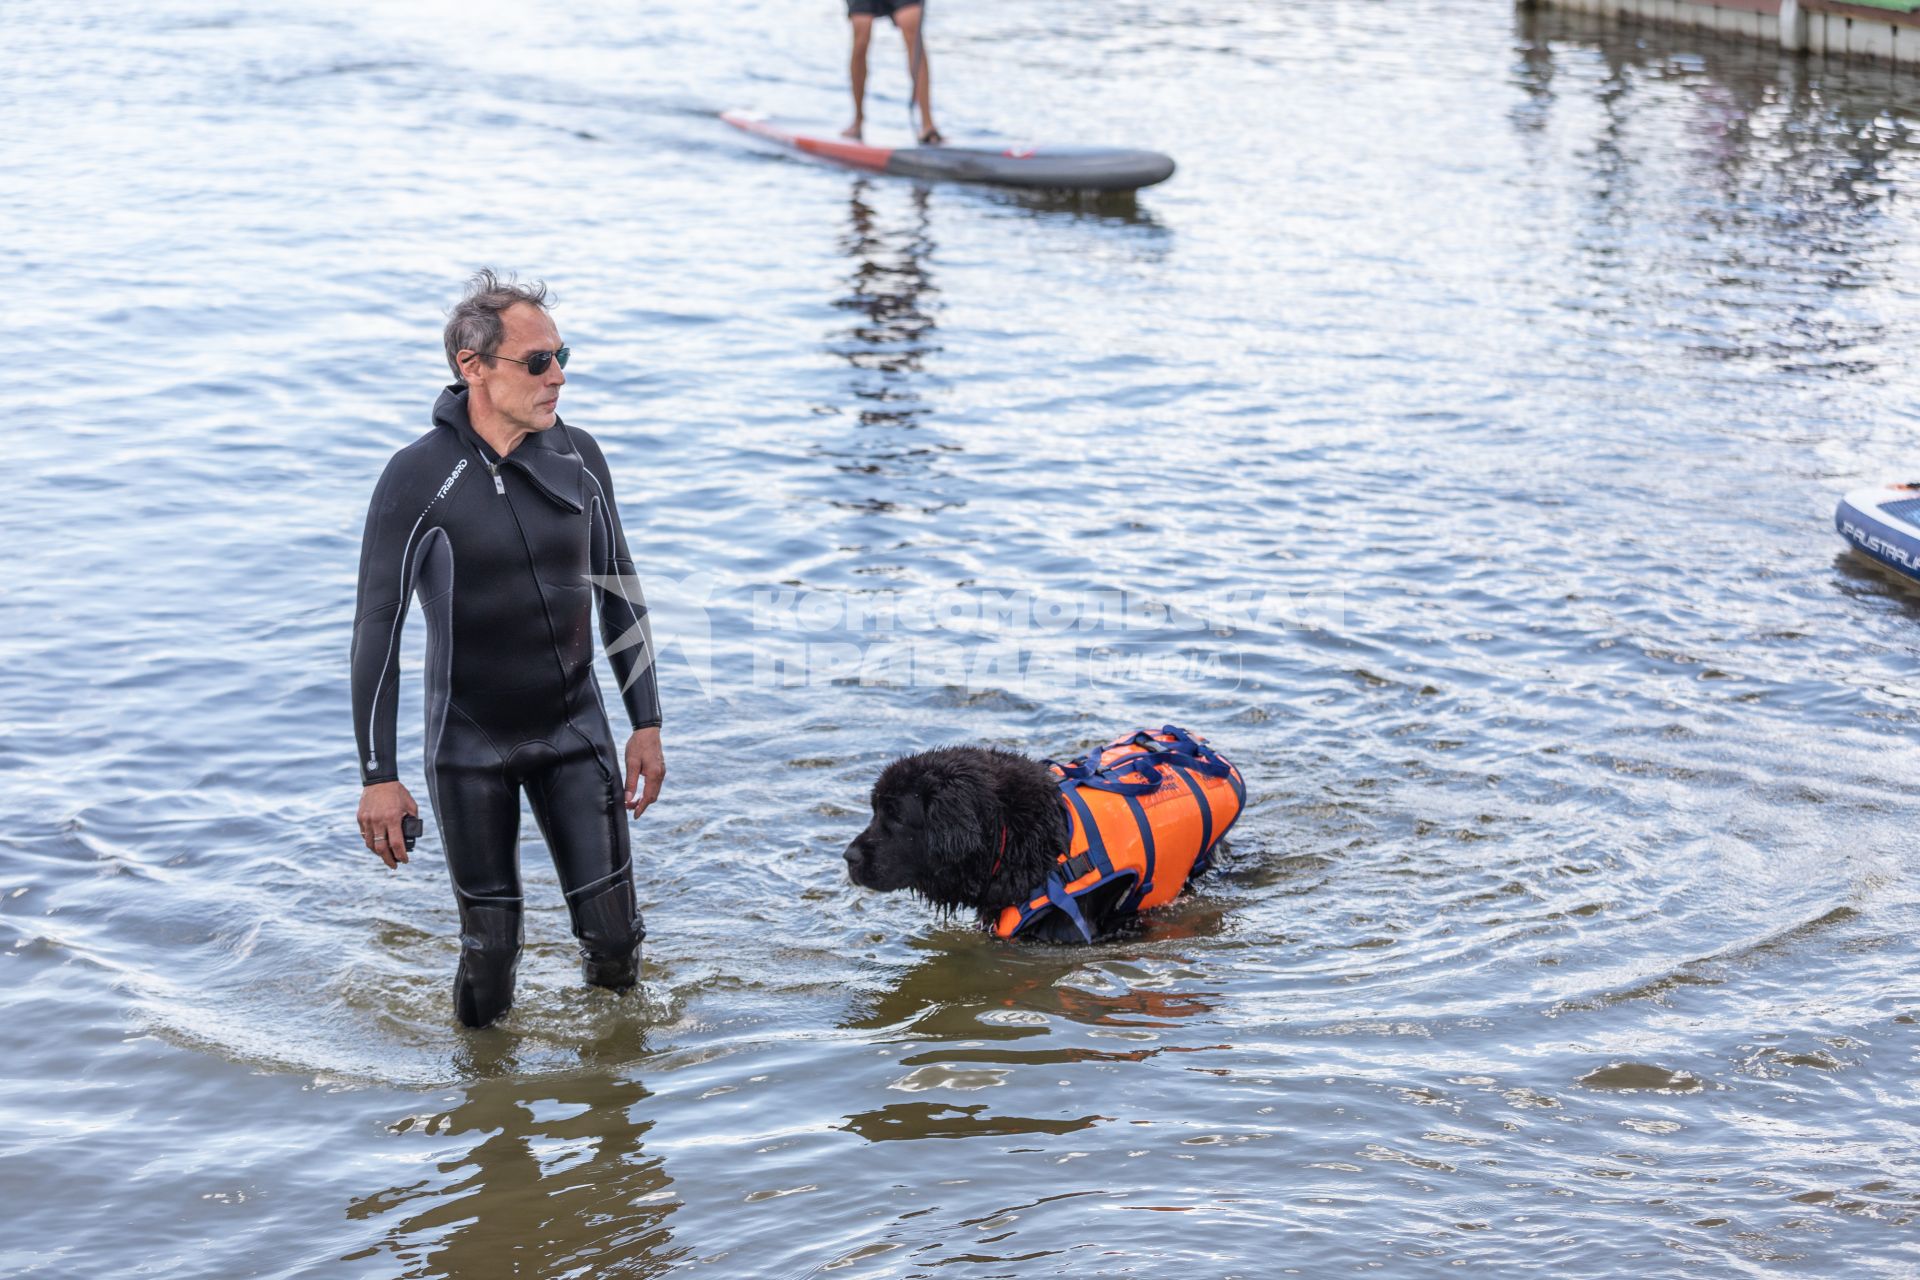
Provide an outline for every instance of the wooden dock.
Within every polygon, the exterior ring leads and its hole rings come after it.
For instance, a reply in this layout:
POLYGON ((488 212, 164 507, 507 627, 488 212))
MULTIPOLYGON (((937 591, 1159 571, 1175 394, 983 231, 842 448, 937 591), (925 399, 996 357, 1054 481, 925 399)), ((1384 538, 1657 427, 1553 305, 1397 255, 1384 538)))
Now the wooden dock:
POLYGON ((1835 0, 1521 0, 1522 4, 1652 22, 1690 29, 1719 32, 1779 46, 1784 51, 1836 58, 1873 60, 1892 64, 1920 65, 1920 0, 1857 0, 1848 4, 1835 0))

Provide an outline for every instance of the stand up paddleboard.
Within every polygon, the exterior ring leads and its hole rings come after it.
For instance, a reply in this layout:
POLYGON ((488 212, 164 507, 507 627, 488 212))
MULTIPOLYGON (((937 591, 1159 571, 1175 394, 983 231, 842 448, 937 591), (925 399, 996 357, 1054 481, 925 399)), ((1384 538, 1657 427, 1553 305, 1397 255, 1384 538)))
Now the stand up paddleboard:
POLYGON ((1920 582, 1920 482, 1883 484, 1849 492, 1837 505, 1835 527, 1853 548, 1910 579, 1920 582))
POLYGON ((1176 166, 1171 158, 1154 151, 1092 146, 1002 146, 941 144, 936 146, 886 147, 808 132, 748 111, 723 112, 721 119, 733 127, 801 153, 862 170, 913 178, 985 183, 1012 187, 1117 192, 1131 191, 1167 180, 1176 166))

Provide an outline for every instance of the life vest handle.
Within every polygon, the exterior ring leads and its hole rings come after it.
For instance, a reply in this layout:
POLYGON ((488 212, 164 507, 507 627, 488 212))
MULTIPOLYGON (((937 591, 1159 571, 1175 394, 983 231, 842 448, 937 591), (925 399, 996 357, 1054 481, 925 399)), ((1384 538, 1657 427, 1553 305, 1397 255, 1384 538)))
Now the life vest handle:
POLYGON ((1063 780, 1061 786, 1063 791, 1084 787, 1090 789, 1125 796, 1140 796, 1156 793, 1164 784, 1164 780, 1156 776, 1153 780, 1140 782, 1123 782, 1097 777, 1063 780))
POLYGON ((1063 765, 1051 761, 1046 763, 1061 773, 1060 787, 1083 786, 1124 795, 1146 795, 1164 785, 1163 768, 1176 765, 1209 777, 1231 778, 1231 765, 1209 749, 1196 743, 1194 753, 1167 744, 1161 744, 1161 749, 1128 756, 1104 765, 1095 764, 1093 753, 1063 765), (1146 781, 1126 782, 1118 780, 1128 774, 1140 774, 1146 781))

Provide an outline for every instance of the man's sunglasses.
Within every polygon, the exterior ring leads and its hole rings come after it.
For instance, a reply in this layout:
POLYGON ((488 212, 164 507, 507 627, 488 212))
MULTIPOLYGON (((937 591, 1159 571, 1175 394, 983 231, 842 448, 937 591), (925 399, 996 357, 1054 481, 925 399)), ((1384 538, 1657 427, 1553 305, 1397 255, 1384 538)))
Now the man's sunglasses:
POLYGON ((498 355, 497 358, 522 364, 530 375, 537 377, 543 375, 554 361, 564 370, 570 357, 570 348, 563 346, 553 351, 541 351, 533 353, 525 359, 498 355))

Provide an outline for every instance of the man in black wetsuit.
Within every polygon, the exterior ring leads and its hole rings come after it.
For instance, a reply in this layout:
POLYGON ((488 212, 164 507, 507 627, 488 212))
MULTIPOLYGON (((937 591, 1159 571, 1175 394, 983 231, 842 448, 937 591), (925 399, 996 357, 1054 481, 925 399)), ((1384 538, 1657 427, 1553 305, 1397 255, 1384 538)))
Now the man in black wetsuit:
POLYGON ((568 353, 546 309, 544 286, 523 286, 482 271, 449 316, 444 344, 456 381, 438 396, 431 431, 393 456, 373 493, 363 542, 351 663, 352 702, 363 787, 357 821, 364 841, 390 868, 407 860, 402 823, 419 810, 398 776, 395 754, 400 638, 410 596, 418 596, 427 623, 425 772, 461 916, 461 950, 454 990, 455 1014, 467 1026, 485 1026, 510 1008, 521 937, 522 897, 517 860, 520 791, 524 790, 558 869, 588 982, 621 991, 635 984, 644 929, 637 906, 626 823, 656 800, 664 776, 654 652, 604 456, 592 436, 556 416, 568 353), (594 676, 591 608, 597 602, 603 636, 633 728, 621 764, 594 676))

